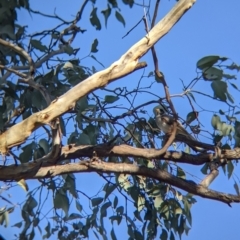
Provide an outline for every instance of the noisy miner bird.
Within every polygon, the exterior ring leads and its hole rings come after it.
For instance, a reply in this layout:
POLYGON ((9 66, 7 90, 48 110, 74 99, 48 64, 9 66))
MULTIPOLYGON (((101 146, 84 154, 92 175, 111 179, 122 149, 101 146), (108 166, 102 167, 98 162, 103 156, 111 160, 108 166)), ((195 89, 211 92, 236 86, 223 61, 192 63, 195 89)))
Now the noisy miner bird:
MULTIPOLYGON (((155 109, 156 117, 156 123, 159 128, 166 134, 169 135, 172 133, 173 129, 174 119, 173 117, 161 112, 162 111, 158 108, 155 109)), ((176 136, 179 135, 186 137, 186 139, 196 142, 197 141, 193 136, 188 133, 179 121, 177 121, 177 125, 176 136)), ((193 146, 189 146, 195 151, 203 152, 205 150, 202 148, 193 146)))

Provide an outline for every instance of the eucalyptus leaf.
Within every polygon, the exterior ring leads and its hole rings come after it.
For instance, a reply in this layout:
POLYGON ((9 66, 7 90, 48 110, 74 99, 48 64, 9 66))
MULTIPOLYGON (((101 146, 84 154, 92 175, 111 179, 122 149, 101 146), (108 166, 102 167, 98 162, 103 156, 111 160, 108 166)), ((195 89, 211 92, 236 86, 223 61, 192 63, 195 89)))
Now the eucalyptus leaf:
POLYGON ((111 14, 111 8, 109 4, 108 3, 108 8, 104 10, 103 10, 100 12, 104 15, 105 23, 105 27, 107 27, 107 25, 108 19, 111 14))
POLYGON ((92 44, 91 48, 91 52, 94 53, 98 52, 97 45, 98 47, 98 39, 95 39, 93 43, 92 44))
POLYGON ((223 72, 222 70, 215 67, 209 67, 211 68, 203 69, 203 76, 204 80, 212 81, 221 80, 223 76, 223 72))
POLYGON ((41 41, 32 39, 31 41, 30 39, 30 42, 32 46, 33 47, 42 52, 47 52, 48 49, 47 48, 45 45, 43 45, 41 41))
POLYGON ((65 213, 65 216, 69 215, 68 214, 69 209, 70 205, 69 200, 67 196, 63 191, 59 190, 57 190, 55 194, 53 204, 54 202, 54 208, 58 209, 62 209, 65 213))
POLYGON ((215 97, 221 100, 222 101, 226 102, 227 98, 226 93, 227 95, 227 84, 225 82, 221 81, 215 81, 211 83, 211 86, 214 92, 214 97, 215 97))
POLYGON ((110 104, 115 102, 120 99, 118 98, 120 97, 111 95, 106 95, 104 100, 105 102, 110 104))
POLYGON ((49 145, 48 141, 45 139, 41 139, 38 144, 44 151, 45 154, 49 153, 50 146, 49 145))
POLYGON ((118 10, 117 12, 116 10, 115 15, 116 19, 123 24, 124 28, 125 26, 125 21, 123 17, 118 10))
POLYGON ((102 197, 99 197, 91 199, 92 207, 94 207, 100 205, 103 201, 104 199, 102 197))
POLYGON ((202 70, 202 69, 211 67, 220 60, 220 57, 215 55, 216 56, 212 55, 214 56, 207 56, 200 59, 197 63, 197 67, 202 70))
POLYGON ((97 8, 94 8, 91 13, 90 16, 90 21, 92 25, 96 27, 96 30, 101 30, 101 24, 97 15, 97 8))

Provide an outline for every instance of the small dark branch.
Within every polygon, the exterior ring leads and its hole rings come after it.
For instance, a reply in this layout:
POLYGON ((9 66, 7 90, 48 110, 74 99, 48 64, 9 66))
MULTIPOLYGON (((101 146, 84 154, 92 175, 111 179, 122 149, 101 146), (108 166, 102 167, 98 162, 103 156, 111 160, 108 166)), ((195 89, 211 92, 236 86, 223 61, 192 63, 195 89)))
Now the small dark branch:
POLYGON ((160 0, 157 0, 155 5, 153 19, 152 18, 151 28, 153 28, 154 27, 157 16, 159 6, 160 0))
POLYGON ((45 17, 57 19, 65 24, 71 24, 71 21, 67 21, 58 16, 56 13, 53 15, 42 13, 42 12, 31 9, 30 8, 30 12, 35 13, 33 14, 38 14, 45 17))
POLYGON ((0 44, 1 44, 6 47, 11 49, 18 53, 18 54, 22 56, 29 62, 29 66, 30 76, 32 77, 35 73, 35 65, 33 60, 29 54, 23 49, 16 45, 2 39, 0 39, 0 44))
POLYGON ((147 102, 138 106, 131 110, 129 110, 129 111, 122 114, 113 118, 112 121, 114 122, 118 120, 127 117, 125 116, 130 116, 139 109, 145 106, 147 106, 151 104, 158 103, 158 101, 154 100, 147 102))
POLYGON ((126 37, 130 32, 140 24, 144 17, 140 19, 138 23, 129 30, 122 38, 122 39, 126 37))
MULTIPOLYGON (((164 76, 159 70, 159 65, 157 56, 154 45, 151 48, 151 50, 153 58, 154 66, 155 70, 155 74, 160 81, 161 79, 162 85, 163 83, 166 99, 172 111, 173 115, 173 116, 177 122, 178 117, 177 113, 171 100, 170 95, 169 93, 167 84, 164 76)), ((144 23, 148 33, 149 30, 147 28, 147 23, 145 17, 144 19, 144 23)), ((158 3, 155 4, 157 4, 155 8, 155 13, 153 14, 157 15, 156 11, 158 10, 158 3)), ((154 22, 152 22, 152 25, 154 25, 154 22)), ((156 19, 156 16, 155 17, 156 19)), ((155 19, 154 20, 155 22, 155 19)))
POLYGON ((0 65, 0 68, 15 74, 16 75, 22 78, 26 79, 27 77, 27 75, 21 72, 11 68, 5 67, 7 66, 0 65))
POLYGON ((75 20, 74 19, 73 24, 75 24, 81 19, 82 15, 83 12, 85 7, 89 0, 85 0, 82 5, 81 9, 80 10, 77 14, 75 20))
MULTIPOLYGON (((43 63, 44 63, 50 59, 52 57, 56 55, 58 55, 65 52, 64 47, 64 45, 61 49, 54 51, 51 52, 47 55, 35 63, 35 65, 36 69, 41 67, 43 63)), ((11 70, 28 70, 29 68, 29 66, 13 66, 12 65, 11 70)), ((13 73, 10 71, 6 73, 2 78, 4 80, 5 80, 13 73)))
POLYGON ((214 145, 201 142, 195 140, 191 140, 186 137, 186 136, 179 134, 178 134, 175 139, 176 141, 183 142, 190 146, 191 148, 191 146, 194 147, 194 146, 197 147, 195 146, 208 150, 215 151, 215 147, 214 145))

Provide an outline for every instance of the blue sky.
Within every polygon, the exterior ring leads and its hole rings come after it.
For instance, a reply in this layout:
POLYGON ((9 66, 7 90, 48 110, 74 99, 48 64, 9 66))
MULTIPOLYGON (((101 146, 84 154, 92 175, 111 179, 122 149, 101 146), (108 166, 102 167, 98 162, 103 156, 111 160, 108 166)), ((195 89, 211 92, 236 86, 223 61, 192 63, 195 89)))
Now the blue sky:
MULTIPOLYGON (((196 75, 196 62, 202 57, 208 55, 217 55, 229 57, 233 61, 240 64, 240 26, 239 28, 240 16, 239 12, 240 6, 240 2, 237 0, 228 1, 206 0, 198 0, 191 10, 186 13, 183 17, 165 37, 159 41, 155 47, 159 58, 159 65, 165 76, 169 86, 171 94, 182 93, 182 87, 180 79, 184 80, 187 85, 196 75)), ((114 61, 116 61, 133 44, 145 35, 144 27, 142 23, 132 31, 128 36, 123 39, 122 38, 139 20, 143 14, 143 9, 140 7, 134 7, 134 9, 122 8, 122 13, 126 20, 126 28, 117 22, 113 16, 109 19, 107 29, 103 26, 102 31, 95 31, 89 24, 89 13, 91 9, 91 5, 89 3, 82 20, 78 25, 89 30, 74 40, 73 47, 81 47, 78 57, 82 59, 87 56, 91 48, 92 41, 97 37, 99 41, 99 51, 95 56, 107 67, 114 61)), ((240 239, 239 223, 240 209, 240 204, 233 204, 232 208, 222 203, 197 197, 198 202, 192 207, 192 212, 193 224, 188 236, 182 238, 191 240, 200 239, 210 240, 215 239, 221 240, 230 239, 234 240, 240 239)), ((52 14, 55 8, 58 15, 69 20, 73 18, 82 1, 73 0, 69 1, 43 0, 41 1, 31 1, 32 8, 46 13, 52 14)), ((50 29, 55 25, 55 21, 49 19, 42 21, 42 17, 34 16, 31 18, 26 11, 20 11, 18 18, 19 22, 28 25, 28 33, 39 31, 47 28, 50 29)), ((209 188, 230 193, 235 193, 232 179, 228 180, 220 169, 220 175, 209 188)), ((90 188, 83 183, 87 182, 91 185, 92 195, 99 189, 99 185, 95 183, 99 181, 98 175, 82 174, 78 174, 78 178, 79 186, 82 191, 86 191, 90 188)), ((142 72, 140 71, 131 75, 124 79, 119 80, 109 85, 109 88, 113 89, 118 86, 126 86, 133 89, 136 85, 142 72)), ((180 116, 184 118, 191 109, 186 101, 186 99, 174 99, 175 108, 179 112, 180 116)), ((220 108, 226 110, 226 105, 217 103, 216 105, 207 99, 197 98, 201 105, 211 110, 216 108, 216 113, 220 108)), ((170 10, 175 3, 175 1, 162 0, 160 6, 160 13, 158 19, 170 10)), ((209 127, 211 132, 212 130, 210 123, 212 113, 200 113, 200 118, 205 127, 209 127)), ((5 229, 0 225, 0 231, 6 239, 12 239, 14 229, 9 228, 5 229)), ((200 167, 186 167, 186 170, 201 179, 204 178, 200 171, 200 167)), ((142 58, 149 64, 145 75, 153 69, 151 54, 148 54, 142 58)), ((196 86, 203 92, 207 91, 211 94, 210 87, 205 83, 196 86)), ((159 85, 154 85, 154 91, 160 96, 164 96, 163 88, 159 85)), ((92 59, 87 58, 82 61, 85 65, 93 65, 92 59)), ((15 189, 23 199, 25 195, 22 189, 18 190, 15 189)), ((140 96, 137 100, 141 103, 148 100, 140 96)), ((239 94, 234 94, 236 103, 239 103, 239 94)), ((98 70, 102 70, 101 66, 94 62, 94 65, 98 70)), ((11 217, 11 225, 20 220, 16 220, 11 217)), ((239 176, 239 168, 235 170, 235 174, 239 176)), ((30 185, 34 181, 29 181, 30 185)), ((105 5, 100 8, 106 8, 105 5)), ((238 82, 235 83, 240 86, 238 82)), ((14 194, 12 200, 14 201, 14 194)), ((5 203, 0 202, 1 205, 5 203)))

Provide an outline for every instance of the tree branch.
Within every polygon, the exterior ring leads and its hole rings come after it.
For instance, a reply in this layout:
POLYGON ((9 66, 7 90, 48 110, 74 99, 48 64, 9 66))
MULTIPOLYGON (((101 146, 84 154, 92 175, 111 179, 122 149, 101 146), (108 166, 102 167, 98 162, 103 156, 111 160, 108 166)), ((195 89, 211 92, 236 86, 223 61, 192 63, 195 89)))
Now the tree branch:
MULTIPOLYGON (((163 170, 157 169, 152 169, 142 166, 137 166, 132 164, 120 163, 112 163, 93 161, 82 161, 78 163, 73 163, 61 165, 49 166, 44 167, 40 167, 38 171, 25 171, 25 179, 51 178, 58 175, 81 172, 90 172, 113 173, 118 173, 125 174, 138 175, 153 178, 157 180, 165 182, 188 192, 192 194, 197 195, 202 197, 219 201, 229 204, 233 202, 240 202, 240 197, 232 194, 226 194, 221 192, 215 191, 208 189, 200 184, 195 184, 194 182, 185 180, 177 177, 163 170)), ((0 180, 3 180, 4 176, 0 175, 0 180)), ((10 175, 12 175, 10 171, 8 174, 8 180, 10 175)), ((17 168, 16 166, 13 167, 17 168)))
MULTIPOLYGON (((126 145, 110 146, 106 144, 102 144, 100 145, 89 145, 81 146, 69 145, 62 147, 62 151, 58 159, 59 165, 63 161, 67 159, 76 159, 84 157, 92 158, 95 154, 96 155, 103 158, 112 156, 123 157, 132 157, 137 158, 165 160, 171 161, 179 163, 185 163, 193 165, 201 165, 208 162, 212 162, 215 157, 213 153, 203 153, 195 155, 189 154, 182 152, 169 151, 163 154, 162 153, 161 149, 153 149, 155 148, 146 149, 133 147, 126 145)), ((6 181, 9 180, 15 180, 20 179, 24 177, 25 172, 31 172, 35 165, 37 163, 43 167, 49 166, 53 165, 52 159, 49 159, 50 155, 47 155, 42 158, 36 160, 35 163, 33 162, 24 163, 18 166, 13 165, 5 166, 0 166, 0 180, 6 181)), ((222 159, 233 160, 240 159, 240 148, 236 148, 232 150, 223 150, 221 155, 219 157, 222 159)))

